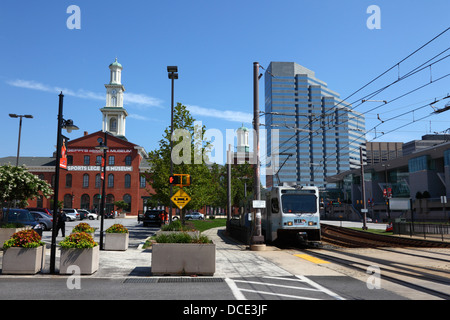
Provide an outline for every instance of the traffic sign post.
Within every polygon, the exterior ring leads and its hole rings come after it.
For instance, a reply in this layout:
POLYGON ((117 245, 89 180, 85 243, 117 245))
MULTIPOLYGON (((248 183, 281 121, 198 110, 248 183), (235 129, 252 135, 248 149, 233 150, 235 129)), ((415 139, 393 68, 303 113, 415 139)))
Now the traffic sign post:
POLYGON ((171 199, 174 204, 181 210, 182 209, 190 202, 191 198, 183 189, 180 189, 173 195, 171 199))

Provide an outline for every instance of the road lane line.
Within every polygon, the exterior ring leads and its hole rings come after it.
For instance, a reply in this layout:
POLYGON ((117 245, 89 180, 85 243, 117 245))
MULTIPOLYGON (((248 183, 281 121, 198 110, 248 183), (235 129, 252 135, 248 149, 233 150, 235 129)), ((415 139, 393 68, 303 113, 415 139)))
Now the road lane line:
POLYGON ((231 290, 236 300, 247 300, 241 291, 237 286, 234 281, 229 278, 224 278, 225 281, 231 290))
POLYGON ((297 277, 303 281, 307 282, 307 283, 321 291, 329 295, 338 300, 346 300, 346 299, 342 297, 328 289, 313 281, 309 279, 304 276, 300 275, 296 275, 296 277, 297 277))
MULTIPOLYGON (((321 290, 309 288, 293 286, 282 285, 278 284, 269 283, 252 281, 240 280, 234 280, 234 282, 246 283, 251 284, 263 285, 268 286, 272 286, 284 288, 300 290, 305 290, 310 291, 321 292, 321 290)), ((299 282, 301 281, 296 281, 299 282)))
POLYGON ((254 293, 260 294, 273 295, 283 297, 298 299, 305 300, 322 300, 320 299, 313 298, 307 297, 298 296, 283 294, 275 293, 271 292, 261 291, 246 289, 239 289, 242 291, 254 293))

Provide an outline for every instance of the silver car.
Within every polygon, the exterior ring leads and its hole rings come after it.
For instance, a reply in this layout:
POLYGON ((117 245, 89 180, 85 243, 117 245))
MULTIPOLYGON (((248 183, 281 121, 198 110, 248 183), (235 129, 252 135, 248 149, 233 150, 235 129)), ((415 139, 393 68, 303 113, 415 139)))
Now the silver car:
POLYGON ((43 231, 51 230, 53 226, 53 220, 52 216, 49 216, 49 215, 42 212, 30 211, 30 212, 41 226, 43 231))
POLYGON ((63 211, 66 215, 67 219, 67 221, 75 221, 76 219, 80 219, 80 215, 77 211, 76 209, 68 208, 64 208, 63 211))
POLYGON ((204 220, 204 215, 202 213, 198 212, 191 212, 193 213, 186 214, 185 219, 188 220, 192 219, 193 220, 204 220))

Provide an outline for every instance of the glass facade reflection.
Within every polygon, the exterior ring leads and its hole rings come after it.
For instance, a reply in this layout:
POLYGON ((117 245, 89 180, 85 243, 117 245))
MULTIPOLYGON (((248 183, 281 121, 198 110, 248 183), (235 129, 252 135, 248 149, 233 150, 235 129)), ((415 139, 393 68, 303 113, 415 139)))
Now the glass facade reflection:
MULTIPOLYGON (((365 120, 363 115, 351 110, 351 105, 340 99, 339 94, 329 89, 326 83, 316 78, 314 72, 294 62, 271 62, 265 74, 265 121, 268 139, 267 146, 267 156, 278 156, 280 165, 288 158, 278 173, 279 182, 287 182, 331 188, 337 187, 335 183, 326 183, 326 177, 359 167, 360 161, 359 149, 361 145, 365 155, 365 120), (271 134, 272 129, 279 129, 279 144, 272 151, 271 134)), ((277 179, 267 179, 276 183, 277 179)))

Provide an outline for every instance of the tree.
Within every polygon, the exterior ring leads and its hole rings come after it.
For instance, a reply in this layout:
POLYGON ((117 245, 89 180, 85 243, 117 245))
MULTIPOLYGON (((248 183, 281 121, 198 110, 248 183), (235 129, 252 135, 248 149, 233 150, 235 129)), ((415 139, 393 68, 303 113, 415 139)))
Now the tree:
POLYGON ((0 167, 0 203, 2 204, 6 202, 9 209, 14 201, 19 203, 21 207, 26 207, 28 204, 27 200, 36 198, 37 196, 42 195, 48 198, 53 194, 53 190, 49 184, 28 171, 25 166, 12 166, 8 164, 0 167))
POLYGON ((115 201, 114 204, 120 211, 129 209, 130 206, 131 205, 123 200, 118 200, 120 201, 115 201))
MULTIPOLYGON (((188 193, 192 199, 185 208, 188 209, 199 209, 212 202, 215 195, 215 191, 212 187, 210 169, 206 163, 207 159, 205 155, 211 146, 210 141, 203 141, 202 138, 206 130, 205 126, 200 126, 195 123, 195 120, 184 105, 178 102, 174 109, 174 133, 173 150, 172 155, 170 149, 170 126, 165 129, 163 137, 159 142, 159 148, 150 152, 148 161, 151 169, 146 172, 147 182, 151 185, 155 192, 147 203, 151 206, 163 205, 170 206, 170 186, 168 182, 170 174, 170 161, 174 160, 173 173, 178 173, 189 174, 193 182, 191 186, 182 188, 188 193)), ((179 188, 175 186, 173 188, 173 195, 177 192, 179 188)))

